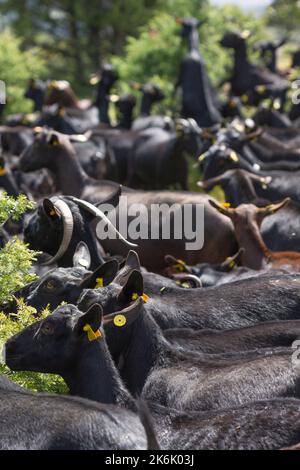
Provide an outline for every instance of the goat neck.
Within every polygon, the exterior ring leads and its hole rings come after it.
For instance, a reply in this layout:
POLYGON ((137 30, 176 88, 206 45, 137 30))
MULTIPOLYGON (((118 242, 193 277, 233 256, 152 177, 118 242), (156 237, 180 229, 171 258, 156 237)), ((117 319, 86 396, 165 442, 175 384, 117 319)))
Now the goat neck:
POLYGON ((126 346, 121 356, 121 361, 123 364, 121 368, 121 375, 129 390, 134 396, 140 394, 150 372, 154 365, 163 364, 167 363, 174 352, 174 348, 164 337, 160 329, 150 314, 143 310, 139 318, 134 324, 126 346))
POLYGON ((140 116, 142 117, 146 117, 150 115, 152 106, 154 101, 150 94, 148 93, 143 93, 142 99, 141 102, 141 109, 140 116))
POLYGON ((259 228, 256 222, 250 220, 248 224, 243 226, 235 226, 235 235, 239 246, 244 248, 244 252, 242 256, 242 264, 252 269, 257 270, 264 269, 271 257, 271 253, 265 244, 261 236, 259 228))
POLYGON ((198 32, 197 27, 193 27, 191 30, 191 31, 188 38, 188 42, 189 52, 197 52, 199 55, 199 36, 198 32))
POLYGON ((61 149, 59 150, 61 154, 56 160, 56 173, 55 175, 58 181, 58 186, 64 195, 66 194, 78 197, 80 196, 82 192, 84 187, 89 181, 89 177, 85 173, 80 164, 76 156, 75 151, 73 147, 70 143, 65 142, 61 149))
POLYGON ((110 355, 105 339, 102 336, 100 339, 83 345, 78 352, 77 359, 74 363, 72 369, 61 374, 68 386, 71 394, 77 396, 103 403, 110 404, 115 404, 127 408, 135 410, 134 400, 124 386, 117 370, 110 355), (101 360, 98 359, 101 355, 101 360))

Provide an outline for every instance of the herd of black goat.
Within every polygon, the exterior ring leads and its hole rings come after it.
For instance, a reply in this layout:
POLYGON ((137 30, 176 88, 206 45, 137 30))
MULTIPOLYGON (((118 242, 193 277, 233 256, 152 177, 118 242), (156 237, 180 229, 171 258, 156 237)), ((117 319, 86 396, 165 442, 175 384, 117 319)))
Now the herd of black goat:
MULTIPOLYGON (((181 88, 182 105, 181 118, 151 114, 152 105, 165 97, 161 89, 151 82, 142 86, 141 116, 133 120, 136 98, 132 95, 111 98, 111 90, 118 78, 113 66, 106 64, 90 81, 98 87, 95 102, 78 101, 68 81, 45 82, 32 79, 25 94, 34 104, 33 115, 8 115, 1 127, 1 161, 0 186, 10 195, 26 194, 38 206, 17 225, 9 223, 1 228, 2 244, 16 231, 31 248, 42 252, 34 268, 39 278, 14 294, 14 299, 22 298, 39 312, 48 305, 52 312, 8 340, 3 349, 3 359, 11 370, 59 374, 67 384, 70 395, 46 395, 25 389, 0 375, 0 449, 99 449, 116 450, 163 449, 176 450, 225 449, 297 449, 300 442, 300 360, 297 348, 300 328, 300 105, 287 99, 291 85, 288 74, 277 70, 277 51, 285 41, 256 43, 267 67, 254 65, 247 57, 247 31, 227 33, 221 40, 222 46, 233 50, 234 63, 227 100, 221 102, 208 76, 199 49, 198 28, 202 25, 194 18, 181 19, 182 36, 188 39, 189 50, 183 60, 175 89, 181 88), (127 197, 128 205, 142 204, 149 209, 154 204, 176 205, 178 212, 186 205, 204 205, 204 247, 200 250, 186 250, 187 238, 135 239, 120 236, 117 225, 113 230, 117 237, 98 240, 94 221, 108 221, 100 205, 111 204, 118 214, 122 195, 127 197), (189 164, 199 169, 199 192, 189 192, 189 164), (220 185, 225 193, 226 204, 204 193, 220 185), (118 110, 119 125, 111 126, 109 110, 113 101, 118 110), (244 111, 254 108, 251 118, 244 111)), ((17 302, 13 300, 0 305, 5 314, 18 313, 17 302)), ((158 233, 170 214, 158 220, 158 233)), ((299 54, 294 54, 293 67, 298 66, 299 54)))

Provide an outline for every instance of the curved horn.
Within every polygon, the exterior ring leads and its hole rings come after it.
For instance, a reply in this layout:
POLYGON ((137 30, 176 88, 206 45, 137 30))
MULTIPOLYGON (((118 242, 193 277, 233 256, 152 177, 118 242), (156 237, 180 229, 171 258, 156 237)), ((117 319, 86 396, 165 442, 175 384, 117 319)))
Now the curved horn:
POLYGON ((63 223, 63 238, 60 246, 56 254, 50 259, 42 264, 45 266, 50 265, 62 258, 69 246, 72 237, 74 226, 74 222, 72 213, 67 203, 61 199, 57 199, 54 204, 56 208, 60 211, 63 223))
POLYGON ((99 218, 107 223, 108 227, 113 230, 119 239, 129 247, 131 248, 135 248, 139 245, 137 245, 126 240, 122 235, 114 226, 112 223, 104 213, 99 209, 90 203, 86 201, 79 199, 75 197, 71 197, 71 199, 81 207, 91 213, 94 217, 99 218))
POLYGON ((202 283, 200 279, 196 276, 191 274, 174 274, 172 277, 173 279, 181 282, 190 281, 195 287, 196 288, 200 288, 202 287, 202 283))
POLYGON ((268 206, 264 208, 259 209, 259 212, 262 214, 267 215, 272 214, 276 212, 287 205, 291 200, 288 196, 287 198, 286 198, 282 201, 276 204, 271 204, 268 206))
POLYGON ((239 258, 245 251, 245 249, 244 248, 240 248, 238 252, 233 256, 232 257, 228 257, 221 265, 222 268, 227 269, 233 269, 237 264, 239 258))
POLYGON ((233 209, 228 208, 222 205, 211 199, 208 201, 210 205, 224 215, 228 216, 229 217, 232 215, 233 211, 233 209))
POLYGON ((209 179, 197 182, 197 186, 206 191, 210 191, 212 189, 217 185, 221 185, 223 181, 224 177, 224 175, 222 175, 209 179))
POLYGON ((182 259, 177 259, 171 255, 165 255, 164 259, 166 264, 171 267, 174 267, 177 271, 189 273, 193 273, 192 272, 190 267, 186 265, 185 261, 181 260, 182 259))
POLYGON ((266 131, 262 128, 258 128, 258 129, 252 132, 245 135, 244 140, 249 141, 254 140, 260 137, 266 131))

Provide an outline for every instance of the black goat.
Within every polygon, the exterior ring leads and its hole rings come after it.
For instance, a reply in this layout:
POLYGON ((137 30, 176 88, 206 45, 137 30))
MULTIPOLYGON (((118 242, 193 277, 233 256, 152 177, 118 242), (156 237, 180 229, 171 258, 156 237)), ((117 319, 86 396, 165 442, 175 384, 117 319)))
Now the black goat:
MULTIPOLYGON (((57 310, 53 315, 27 328, 9 341, 6 345, 6 359, 8 364, 17 370, 27 368, 32 370, 55 371, 63 376, 69 385, 71 392, 109 403, 117 403, 123 407, 128 406, 131 401, 109 356, 101 323, 102 312, 99 306, 96 305, 83 316, 72 306, 66 306, 57 310), (43 350, 37 346, 39 342, 43 342, 43 350)), ((276 448, 293 444, 299 440, 299 425, 298 421, 299 405, 298 400, 271 400, 250 404, 228 410, 207 411, 203 413, 189 412, 182 412, 164 408, 154 403, 149 404, 154 418, 155 428, 163 447, 167 449, 236 448, 276 448), (278 430, 278 408, 280 408, 281 423, 289 423, 288 432, 282 433, 278 430), (243 425, 243 433, 233 432, 232 428, 224 425, 229 422, 234 422, 238 429, 243 425), (259 429, 260 431, 253 436, 253 429, 259 429), (193 430, 193 437, 191 441, 191 430, 193 430)), ((135 325, 140 315, 141 302, 138 298, 130 308, 111 316, 104 318, 107 327, 119 330, 121 336, 128 336, 127 329, 135 325)), ((128 411, 125 412, 123 425, 128 426, 128 411)), ((149 443, 149 424, 146 428, 149 443)), ((134 344, 138 332, 135 327, 134 344)), ((119 424, 118 417, 114 414, 117 424, 119 424)), ((131 352, 127 360, 132 361, 131 352)), ((132 346, 135 353, 136 343, 132 346)), ((139 362, 138 371, 143 363, 139 362)), ((119 408, 120 413, 126 410, 119 408)), ((149 355, 145 361, 149 362, 149 355)), ((105 422, 102 429, 106 429, 105 422)), ((140 432, 140 426, 136 429, 140 432)))
POLYGON ((186 17, 178 21, 182 26, 181 35, 188 38, 189 44, 189 51, 181 63, 179 77, 176 86, 181 88, 183 97, 182 110, 182 116, 186 118, 193 118, 200 127, 209 127, 221 121, 221 116, 218 109, 218 105, 216 97, 216 93, 206 71, 206 67, 199 51, 199 43, 198 28, 201 23, 196 18, 186 17))
POLYGON ((246 31, 242 33, 226 32, 221 41, 221 45, 226 48, 231 48, 234 52, 234 68, 232 76, 230 80, 232 93, 237 96, 247 95, 249 100, 249 104, 258 104, 263 98, 270 97, 279 98, 282 104, 285 104, 286 95, 289 85, 288 81, 283 79, 277 75, 272 73, 267 70, 258 67, 249 62, 247 55, 246 41, 248 34, 246 31))
POLYGON ((238 328, 230 330, 200 330, 196 331, 191 329, 174 329, 164 330, 163 334, 167 340, 173 344, 196 351, 213 354, 229 352, 237 352, 259 348, 280 347, 291 347, 296 340, 300 338, 300 320, 290 320, 284 321, 280 321, 267 322, 244 328, 238 328))
MULTIPOLYGON (((267 274, 263 275, 207 289, 183 289, 179 287, 162 287, 159 293, 151 297, 143 308, 152 316, 162 329, 175 328, 193 328, 197 330, 205 328, 222 329, 229 329, 254 325, 261 322, 277 320, 299 319, 299 304, 300 300, 298 287, 300 280, 300 274, 267 274)), ((117 277, 109 286, 103 288, 84 291, 78 301, 79 306, 84 308, 97 302, 102 305, 106 313, 119 310, 130 303, 130 299, 125 300, 125 305, 122 294, 122 286, 128 277, 128 271, 124 278, 117 277)), ((147 289, 154 291, 156 279, 150 277, 146 282, 147 289)), ((140 284, 138 293, 142 294, 140 284)))

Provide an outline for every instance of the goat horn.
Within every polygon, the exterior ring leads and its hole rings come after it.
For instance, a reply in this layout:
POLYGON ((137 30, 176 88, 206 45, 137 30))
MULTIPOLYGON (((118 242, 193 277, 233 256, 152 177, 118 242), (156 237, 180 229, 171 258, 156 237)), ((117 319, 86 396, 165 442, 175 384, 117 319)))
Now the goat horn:
POLYGON ((209 199, 209 201, 208 201, 210 205, 224 215, 230 217, 233 211, 233 210, 226 207, 225 206, 218 203, 215 200, 209 199))
POLYGON ((291 199, 288 197, 282 201, 278 203, 275 203, 271 204, 264 208, 259 209, 259 212, 263 214, 271 214, 276 212, 290 203, 291 199))
POLYGON ((222 264, 222 268, 230 268, 235 266, 239 257, 243 254, 245 250, 244 248, 240 248, 238 252, 234 255, 232 257, 228 257, 222 264))
POLYGON ((94 217, 99 218, 105 221, 110 229, 112 229, 122 242, 123 241, 128 247, 132 248, 135 248, 139 245, 137 245, 126 240, 122 235, 114 226, 107 216, 98 208, 96 207, 92 204, 86 201, 79 199, 75 197, 70 197, 70 199, 74 201, 76 203, 82 208, 86 210, 91 213, 94 217))
POLYGON ((192 281, 197 289, 202 287, 202 283, 200 279, 195 275, 189 274, 175 274, 171 277, 175 280, 177 280, 181 282, 188 281, 192 281))
POLYGON ((62 258, 62 257, 66 252, 69 246, 72 237, 74 226, 74 222, 72 213, 67 203, 61 199, 57 199, 54 203, 55 207, 60 211, 62 217, 63 225, 63 238, 60 246, 56 254, 52 258, 42 264, 46 266, 50 265, 62 258))

